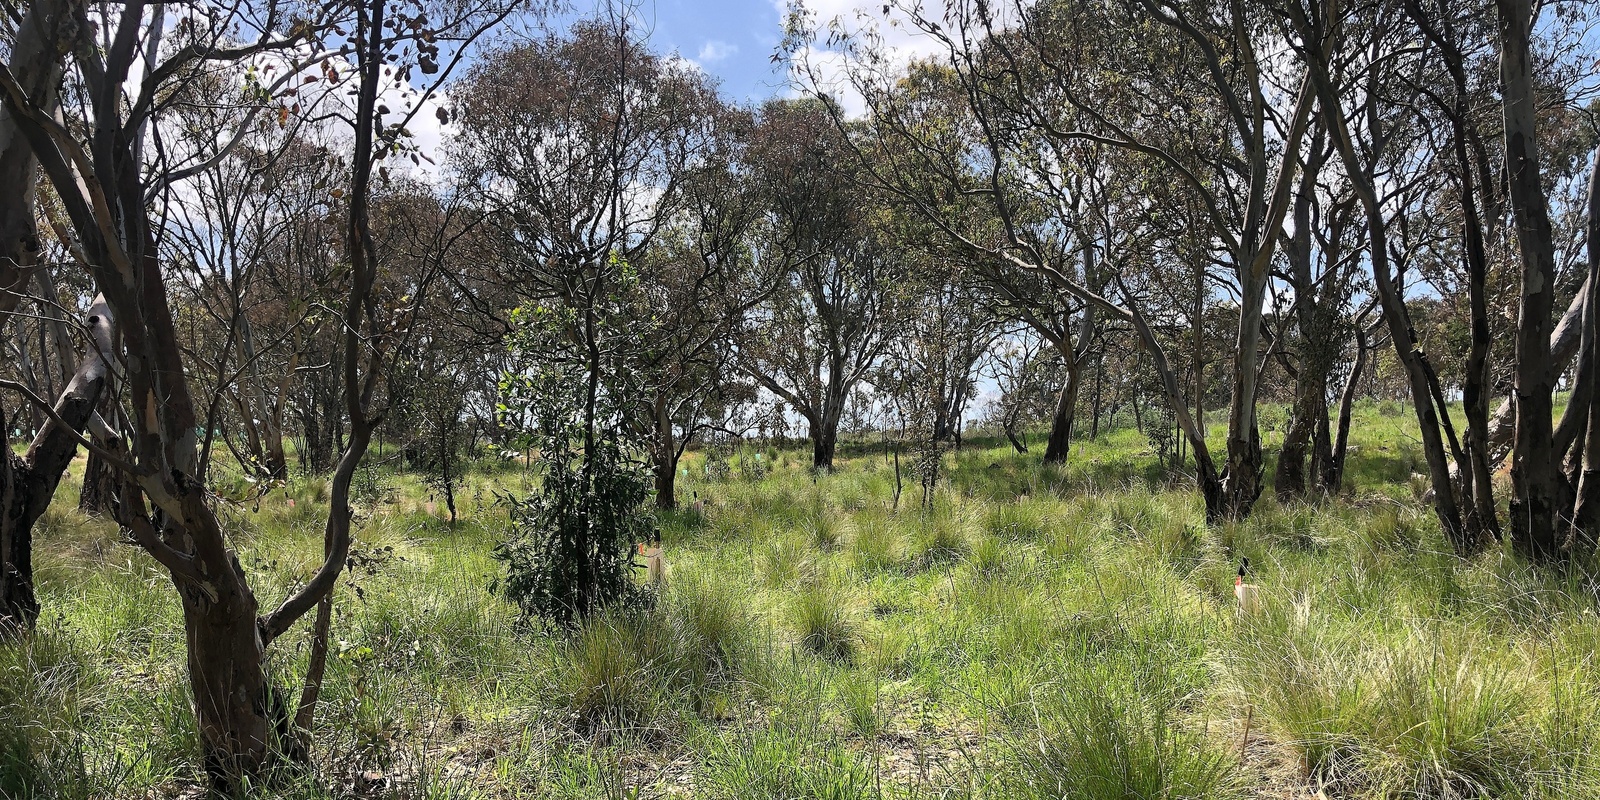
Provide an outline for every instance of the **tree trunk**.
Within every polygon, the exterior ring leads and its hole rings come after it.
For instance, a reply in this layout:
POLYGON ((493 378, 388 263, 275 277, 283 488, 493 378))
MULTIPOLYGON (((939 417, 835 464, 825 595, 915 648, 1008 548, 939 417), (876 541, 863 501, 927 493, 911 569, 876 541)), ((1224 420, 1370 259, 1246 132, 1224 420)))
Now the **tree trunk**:
POLYGON ((1356 355, 1340 399, 1335 439, 1332 445, 1328 467, 1324 470, 1322 479, 1325 492, 1331 494, 1342 492, 1347 453, 1348 438, 1354 402, 1367 357, 1368 341, 1365 329, 1358 324, 1356 331, 1356 355))
POLYGON ((813 425, 811 435, 813 450, 813 469, 832 471, 835 455, 837 440, 837 420, 831 425, 825 424, 813 425))
POLYGON ((1092 405, 1091 440, 1097 440, 1099 433, 1102 404, 1103 352, 1097 352, 1095 381, 1093 390, 1092 405))
MULTIPOLYGON (((106 388, 111 372, 108 358, 112 351, 112 316, 104 300, 98 297, 85 321, 91 335, 78 369, 53 406, 54 415, 43 424, 25 454, 19 457, 7 450, 0 462, 0 631, 33 628, 40 609, 34 590, 31 556, 32 528, 48 506, 77 449, 79 435, 86 428, 106 388)), ((6 421, 0 415, 0 430, 6 421)))
MULTIPOLYGON (((1274 490, 1278 499, 1282 502, 1304 497, 1307 485, 1306 472, 1307 451, 1313 435, 1318 412, 1307 391, 1297 386, 1297 396, 1292 412, 1293 418, 1284 436, 1274 476, 1274 490)), ((1306 373, 1302 372, 1302 383, 1306 383, 1306 373)))
POLYGON ((1014 421, 1008 421, 1002 425, 1003 432, 1017 454, 1026 454, 1028 450, 1026 443, 1018 438, 1016 431, 1016 425, 1014 421))
POLYGON ((1255 285, 1247 279, 1244 302, 1241 308, 1230 409, 1227 445, 1227 461, 1222 474, 1222 490, 1225 496, 1222 512, 1228 519, 1241 519, 1248 516, 1262 490, 1263 458, 1256 412, 1260 330, 1264 299, 1265 281, 1255 285))
POLYGON ((203 584, 175 578, 173 583, 182 597, 190 679, 204 765, 214 793, 228 798, 242 795, 243 782, 265 775, 270 766, 279 725, 275 723, 264 663, 264 646, 257 625, 257 604, 237 563, 207 564, 204 572, 218 577, 203 584))
POLYGON ((1501 535, 1494 501, 1489 436, 1489 360, 1491 340, 1486 292, 1488 267, 1482 218, 1478 206, 1473 163, 1468 151, 1466 123, 1468 90, 1464 72, 1459 64, 1453 64, 1456 86, 1456 100, 1451 115, 1454 147, 1463 220, 1462 236, 1468 272, 1471 341, 1463 386, 1463 402, 1466 427, 1464 450, 1468 463, 1462 467, 1469 485, 1472 508, 1469 520, 1476 529, 1474 536, 1483 531, 1498 541, 1501 535))
MULTIPOLYGON (((1552 369, 1558 374, 1564 373, 1577 354, 1580 346, 1580 332, 1583 326, 1582 318, 1584 302, 1588 292, 1589 284, 1588 280, 1576 293, 1551 335, 1550 345, 1552 369)), ((1514 430, 1513 398, 1508 397, 1502 401, 1496 409, 1489 423, 1489 464, 1494 465, 1500 463, 1507 457, 1514 430)))
MULTIPOLYGON (((0 312, 13 312, 22 296, 42 248, 37 232, 34 200, 38 164, 33 147, 17 124, 8 103, 0 103, 0 196, 7 200, 0 204, 0 312)), ((59 0, 42 0, 28 4, 12 39, 6 64, 22 91, 44 115, 53 116, 59 103, 58 86, 62 78, 63 58, 76 31, 70 3, 59 0)))
POLYGON ((1325 495, 1330 493, 1325 475, 1332 469, 1333 462, 1332 439, 1329 408, 1324 400, 1320 414, 1314 425, 1311 459, 1312 468, 1310 481, 1318 492, 1325 495))
POLYGON ((1589 388, 1587 402, 1581 407, 1568 406, 1567 415, 1583 416, 1585 424, 1580 446, 1574 448, 1571 460, 1574 465, 1572 483, 1575 488, 1571 522, 1562 546, 1567 552, 1592 553, 1600 539, 1600 397, 1594 390, 1594 382, 1600 378, 1600 147, 1596 148, 1591 167, 1587 228, 1588 274, 1585 290, 1582 339, 1577 379, 1589 388))
MULTIPOLYGON (((90 451, 87 456, 83 480, 80 488, 79 511, 87 515, 107 515, 111 513, 113 502, 117 495, 120 479, 114 466, 96 452, 90 451)), ((110 423, 115 423, 118 431, 126 428, 120 419, 117 405, 106 398, 102 398, 99 411, 103 419, 110 423)), ((124 456, 126 452, 121 436, 113 436, 100 441, 101 446, 119 457, 124 456)))
POLYGON ((1530 46, 1533 11, 1530 0, 1497 0, 1501 45, 1500 74, 1502 86, 1507 183, 1522 264, 1515 369, 1513 379, 1515 426, 1512 450, 1510 520, 1512 540, 1519 552, 1537 561, 1555 559, 1558 550, 1557 515, 1563 505, 1564 483, 1558 468, 1559 455, 1553 452, 1553 390, 1556 377, 1549 344, 1555 291, 1553 236, 1540 175, 1530 46))
POLYGON ((1069 350, 1063 354, 1068 364, 1066 378, 1058 397, 1058 402, 1054 412, 1043 459, 1044 464, 1064 464, 1067 460, 1071 444, 1075 418, 1075 411, 1079 392, 1081 371, 1076 362, 1075 355, 1069 350))
POLYGON ((1242 292, 1227 440, 1227 463, 1221 475, 1221 489, 1224 496, 1222 512, 1229 519, 1247 518, 1261 493, 1264 467, 1257 412, 1261 330, 1266 290, 1270 280, 1269 269, 1288 207, 1292 183, 1301 158, 1299 153, 1314 103, 1315 91, 1308 78, 1301 81, 1284 145, 1270 186, 1267 182, 1267 145, 1263 134, 1251 156, 1251 197, 1239 245, 1233 252, 1242 292))
MULTIPOLYGON (((1316 184, 1326 157, 1324 130, 1319 126, 1305 162, 1293 206, 1294 231, 1284 244, 1295 298, 1294 311, 1299 334, 1296 344, 1299 368, 1295 378, 1295 395, 1291 422, 1282 443, 1274 477, 1275 496, 1282 502, 1305 496, 1308 484, 1306 465, 1309 455, 1312 473, 1320 476, 1324 463, 1321 457, 1328 447, 1327 424, 1327 393, 1329 372, 1337 353, 1335 309, 1342 300, 1336 279, 1320 285, 1313 274, 1312 226, 1330 221, 1313 217, 1316 184)), ((1329 246, 1323 255, 1329 271, 1335 269, 1339 256, 1337 246, 1329 246)), ((1338 242, 1340 234, 1336 222, 1329 242, 1338 242)))
POLYGON ((658 509, 668 510, 676 508, 675 484, 677 469, 678 453, 671 420, 667 410, 665 398, 658 398, 654 404, 655 452, 654 464, 656 493, 655 502, 658 509))

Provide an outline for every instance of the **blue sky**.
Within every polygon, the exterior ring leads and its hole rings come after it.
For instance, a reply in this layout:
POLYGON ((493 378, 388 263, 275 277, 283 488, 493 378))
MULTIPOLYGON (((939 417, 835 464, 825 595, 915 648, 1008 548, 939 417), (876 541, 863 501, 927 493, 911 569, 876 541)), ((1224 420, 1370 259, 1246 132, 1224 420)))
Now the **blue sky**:
MULTIPOLYGON (((782 36, 782 12, 778 4, 770 0, 645 0, 638 12, 640 20, 651 27, 649 37, 653 50, 664 53, 676 52, 719 79, 724 95, 737 102, 754 102, 787 92, 786 77, 769 61, 782 36)), ((600 4, 592 0, 574 0, 570 15, 563 15, 551 20, 552 27, 559 27, 564 19, 593 14, 600 4)))
POLYGON ((655 25, 650 39, 658 51, 676 51, 720 80, 725 94, 734 101, 756 101, 785 92, 786 77, 769 61, 782 36, 782 15, 777 5, 767 0, 657 0, 641 9, 642 19, 655 25))

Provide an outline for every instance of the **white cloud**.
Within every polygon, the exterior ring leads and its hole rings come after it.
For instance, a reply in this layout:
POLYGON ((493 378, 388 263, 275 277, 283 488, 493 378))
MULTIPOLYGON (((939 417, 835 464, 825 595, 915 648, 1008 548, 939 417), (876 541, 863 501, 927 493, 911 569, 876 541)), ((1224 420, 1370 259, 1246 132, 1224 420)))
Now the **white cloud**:
MULTIPOLYGON (((927 2, 913 0, 803 0, 817 36, 815 41, 796 54, 798 61, 809 65, 809 75, 792 74, 789 96, 804 94, 806 89, 816 89, 832 95, 850 116, 859 116, 865 113, 865 101, 850 83, 844 54, 823 44, 831 30, 837 28, 854 35, 867 33, 876 38, 878 45, 891 62, 904 64, 916 59, 935 56, 945 51, 944 45, 912 24, 904 12, 905 8, 914 8, 926 18, 942 20, 946 3, 942 0, 927 2)), ((771 0, 781 16, 788 18, 788 0, 771 0)))
POLYGON ((719 40, 711 40, 704 43, 695 60, 702 64, 712 63, 723 60, 735 54, 738 50, 738 46, 719 40))

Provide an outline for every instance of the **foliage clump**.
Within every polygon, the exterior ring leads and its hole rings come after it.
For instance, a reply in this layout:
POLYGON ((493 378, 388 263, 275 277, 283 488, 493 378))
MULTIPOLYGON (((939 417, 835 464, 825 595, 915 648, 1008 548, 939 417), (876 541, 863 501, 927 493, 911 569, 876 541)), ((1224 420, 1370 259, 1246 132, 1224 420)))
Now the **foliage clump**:
POLYGON ((524 445, 538 451, 539 486, 524 498, 507 497, 512 525, 508 538, 496 547, 495 556, 506 564, 503 594, 520 608, 525 619, 567 629, 604 607, 640 604, 645 598, 631 576, 633 547, 651 536, 654 521, 646 505, 651 496, 649 466, 638 456, 647 448, 625 423, 621 397, 626 389, 613 380, 602 386, 597 363, 603 342, 588 348, 570 347, 559 334, 562 315, 545 309, 520 310, 512 316, 520 324, 509 349, 519 366, 501 379, 501 413, 527 422, 524 445), (531 357, 554 352, 555 358, 531 357))

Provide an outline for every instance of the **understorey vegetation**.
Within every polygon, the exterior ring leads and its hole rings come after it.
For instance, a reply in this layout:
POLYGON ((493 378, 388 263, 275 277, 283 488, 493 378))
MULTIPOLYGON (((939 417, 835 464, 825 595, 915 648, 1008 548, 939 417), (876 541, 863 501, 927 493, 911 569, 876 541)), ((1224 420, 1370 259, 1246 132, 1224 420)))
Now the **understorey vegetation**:
POLYGON ((666 47, 647 2, 604 0, 591 9, 521 0, 13 0, 0 19, 0 566, 0 797, 475 797, 1518 798, 1587 796, 1600 787, 1595 641, 1600 502, 1600 7, 1586 0, 1346 3, 1317 0, 864 0, 834 17, 801 0, 765 19, 772 92, 736 99, 703 64, 666 47))

